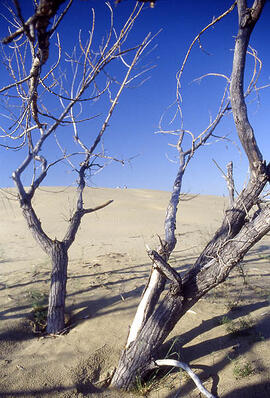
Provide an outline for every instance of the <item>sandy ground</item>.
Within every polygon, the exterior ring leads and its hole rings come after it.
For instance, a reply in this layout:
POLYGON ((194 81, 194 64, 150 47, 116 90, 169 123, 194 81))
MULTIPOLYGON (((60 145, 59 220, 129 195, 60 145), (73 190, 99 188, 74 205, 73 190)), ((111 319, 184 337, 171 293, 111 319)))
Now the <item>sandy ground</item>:
MULTIPOLYGON (((69 333, 60 337, 49 338, 33 333, 30 320, 35 295, 48 294, 51 263, 35 242, 26 227, 16 201, 9 199, 2 193, 0 197, 0 261, 1 265, 0 282, 0 397, 119 397, 137 397, 140 393, 151 397, 200 397, 193 383, 184 373, 177 370, 155 375, 147 385, 141 385, 138 381, 137 389, 128 394, 116 392, 104 387, 104 381, 117 364, 122 349, 140 296, 150 268, 150 263, 145 251, 145 244, 155 248, 158 242, 157 234, 163 234, 163 221, 169 193, 156 191, 109 189, 86 189, 85 204, 92 207, 113 198, 113 204, 98 212, 85 216, 69 255, 67 311, 71 316, 69 333)), ((188 362, 210 391, 222 398, 270 397, 270 373, 269 340, 270 334, 269 309, 270 291, 269 286, 270 236, 258 243, 244 260, 246 279, 241 276, 241 270, 236 269, 225 283, 208 294, 181 320, 164 345, 164 355, 170 351, 172 356, 188 362)), ((199 196, 190 201, 181 202, 177 228, 178 244, 170 262, 182 273, 195 259, 221 221, 225 207, 225 199, 211 196, 199 196)), ((52 237, 62 238, 74 203, 74 189, 44 188, 39 191, 34 203, 37 212, 47 233, 52 237)))

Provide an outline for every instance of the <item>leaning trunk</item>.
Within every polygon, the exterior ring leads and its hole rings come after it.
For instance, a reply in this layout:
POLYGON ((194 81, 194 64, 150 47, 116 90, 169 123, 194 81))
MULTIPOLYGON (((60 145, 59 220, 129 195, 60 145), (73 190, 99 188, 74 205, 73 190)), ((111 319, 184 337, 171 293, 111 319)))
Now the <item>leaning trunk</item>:
POLYGON ((64 244, 58 241, 54 241, 53 244, 51 256, 52 262, 51 285, 50 288, 48 309, 47 322, 47 332, 50 334, 58 334, 64 329, 65 325, 64 314, 65 316, 65 301, 66 293, 67 273, 68 257, 67 250, 64 244))
POLYGON ((137 337, 123 352, 120 359, 118 367, 112 380, 112 386, 121 389, 128 390, 132 385, 136 379, 136 377, 143 377, 145 373, 151 369, 151 365, 155 357, 156 351, 171 331, 175 325, 175 315, 179 320, 183 312, 181 296, 169 292, 166 297, 152 316, 150 317, 137 337))
MULTIPOLYGON (((155 360, 159 359, 158 354, 161 345, 179 320, 196 302, 210 290, 226 279, 233 268, 240 263, 246 252, 270 230, 270 206, 266 205, 255 211, 254 207, 259 201, 259 196, 270 177, 270 165, 266 165, 257 145, 253 131, 248 120, 243 90, 245 61, 250 35, 259 17, 265 1, 261 0, 254 1, 253 8, 247 8, 245 0, 238 0, 239 28, 235 49, 230 88, 231 92, 231 105, 238 135, 249 160, 251 175, 249 183, 227 210, 221 227, 199 257, 192 268, 184 275, 183 280, 162 258, 152 251, 150 254, 154 254, 152 275, 157 272, 171 282, 168 292, 160 303, 155 302, 155 308, 151 307, 151 312, 147 311, 148 305, 142 303, 145 298, 145 293, 139 306, 145 315, 137 318, 137 328, 131 327, 132 337, 128 340, 115 373, 112 380, 112 386, 128 390, 138 376, 142 376, 149 370, 156 366, 155 360)), ((168 218, 170 230, 170 240, 164 247, 170 253, 175 244, 174 233, 177 204, 172 213, 172 220, 168 218)), ((181 135, 178 145, 183 156, 189 152, 183 152, 181 146, 183 137, 181 135)), ((149 282, 146 292, 151 288, 149 282)), ((181 171, 181 159, 180 157, 180 173, 181 171)), ((193 154, 194 148, 190 148, 193 154)))
POLYGON ((137 376, 141 376, 156 365, 154 362, 158 359, 158 352, 163 342, 183 315, 202 297, 210 290, 225 280, 232 269, 239 264, 244 256, 252 246, 260 240, 264 235, 270 231, 270 207, 268 206, 258 212, 251 221, 245 223, 238 235, 233 239, 226 241, 220 249, 218 256, 213 256, 197 273, 190 271, 183 277, 182 286, 176 289, 176 283, 171 283, 169 290, 163 300, 157 307, 153 314, 148 318, 136 339, 128 345, 123 352, 117 369, 112 380, 112 386, 123 389, 129 389, 135 381, 137 376))

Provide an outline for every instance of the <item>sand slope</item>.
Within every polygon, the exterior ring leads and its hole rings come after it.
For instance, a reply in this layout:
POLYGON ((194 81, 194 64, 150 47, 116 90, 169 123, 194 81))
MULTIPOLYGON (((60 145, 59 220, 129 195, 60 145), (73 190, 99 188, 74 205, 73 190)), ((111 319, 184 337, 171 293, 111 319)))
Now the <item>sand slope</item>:
MULTIPOLYGON (((169 194, 165 192, 141 190, 99 189, 86 189, 85 206, 93 207, 110 199, 115 200, 110 206, 98 212, 85 216, 75 242, 70 250, 67 310, 71 315, 71 327, 68 334, 55 338, 46 338, 33 334, 29 322, 33 293, 47 293, 49 288, 50 266, 48 259, 35 242, 26 227, 17 203, 2 193, 0 211, 0 263, 0 397, 119 397, 138 396, 137 392, 123 394, 104 388, 104 381, 116 365, 150 268, 150 263, 145 251, 145 244, 155 248, 158 242, 157 233, 162 236, 164 216, 169 194)), ((234 271, 228 281, 207 295, 179 323, 164 346, 164 353, 173 345, 172 350, 191 366, 201 378, 208 389, 223 398, 256 397, 265 398, 270 396, 269 377, 270 372, 269 345, 270 330, 269 315, 269 280, 270 238, 266 237, 248 255, 245 262, 246 285, 238 270, 234 271), (243 369, 247 369, 250 374, 243 378, 243 369)), ((199 196, 190 201, 181 202, 177 226, 178 244, 170 262, 182 273, 194 260, 220 223, 226 204, 224 199, 211 196, 199 196)), ((62 239, 71 211, 74 206, 74 188, 44 188, 39 191, 34 203, 37 212, 47 233, 53 238, 62 239)), ((179 371, 155 377, 150 388, 141 388, 141 392, 148 392, 150 397, 199 397, 198 392, 191 381, 179 371)))

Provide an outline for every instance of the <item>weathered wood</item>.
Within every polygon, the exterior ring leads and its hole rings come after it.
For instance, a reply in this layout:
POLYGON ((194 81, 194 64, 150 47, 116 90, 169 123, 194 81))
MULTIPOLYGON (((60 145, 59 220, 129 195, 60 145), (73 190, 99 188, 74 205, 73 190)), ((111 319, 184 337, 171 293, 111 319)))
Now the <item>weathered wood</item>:
POLYGON ((149 280, 143 293, 139 304, 134 318, 130 329, 126 345, 126 349, 134 341, 135 341, 140 331, 148 318, 153 312, 158 301, 161 293, 164 288, 165 281, 161 274, 157 270, 153 269, 150 276, 149 275, 149 280))
MULTIPOLYGON (((132 342, 135 341, 143 327, 144 327, 147 320, 153 313, 158 303, 160 296, 164 289, 166 281, 166 277, 158 270, 153 265, 146 285, 144 290, 133 321, 129 333, 126 346, 127 349, 132 342)), ((183 156, 180 156, 180 166, 175 180, 171 197, 167 208, 164 225, 165 235, 165 241, 160 240, 160 246, 157 253, 155 252, 163 261, 168 261, 171 252, 174 248, 177 241, 175 236, 177 208, 179 203, 182 181, 184 173, 184 160, 183 156)))
POLYGON ((235 190, 233 174, 233 163, 231 160, 227 165, 227 178, 226 178, 229 195, 229 206, 232 207, 234 202, 234 190, 235 190))
POLYGON ((177 271, 172 268, 156 251, 152 250, 151 250, 147 252, 147 253, 150 258, 153 262, 153 266, 166 278, 174 284, 177 288, 181 289, 182 285, 182 281, 180 276, 177 272, 177 271))
POLYGON ((255 0, 253 6, 247 9, 246 0, 238 0, 238 6, 239 28, 238 33, 236 38, 230 88, 231 100, 231 104, 233 115, 239 138, 247 156, 249 161, 250 170, 255 178, 264 171, 263 157, 258 147, 253 130, 248 119, 246 103, 245 102, 243 86, 244 86, 244 76, 247 50, 251 34, 255 25, 259 18, 266 0, 255 0))
POLYGON ((153 355, 158 347, 160 346, 160 342, 164 340, 175 325, 175 323, 170 314, 175 314, 181 311, 182 298, 179 296, 175 296, 175 297, 168 293, 165 300, 158 307, 146 322, 144 326, 140 331, 136 339, 127 349, 123 351, 116 371, 112 380, 112 386, 123 389, 129 389, 139 374, 142 378, 149 369, 149 367, 153 359, 153 355))
POLYGON ((156 360, 155 363, 158 367, 162 366, 179 367, 187 372, 188 374, 192 379, 198 388, 201 393, 207 397, 205 398, 215 398, 215 396, 206 390, 202 384, 199 378, 191 369, 188 365, 180 361, 172 359, 164 359, 160 360, 156 360))
POLYGON ((167 245, 167 250, 170 254, 174 249, 177 242, 175 235, 176 223, 176 218, 178 206, 181 190, 183 177, 185 169, 184 166, 185 160, 180 154, 180 163, 178 172, 174 182, 174 184, 170 200, 167 208, 164 225, 165 235, 165 241, 167 245))
POLYGON ((269 179, 270 171, 268 166, 263 174, 258 174, 256 179, 252 178, 249 181, 247 185, 241 192, 234 202, 233 207, 230 207, 225 211, 225 215, 220 228, 216 232, 210 242, 209 242, 196 261, 193 268, 197 268, 201 266, 209 260, 209 257, 216 253, 221 245, 227 240, 233 238, 240 230, 249 217, 249 213, 253 206, 257 204, 260 195, 269 179))
MULTIPOLYGON (((164 265, 168 260, 169 254, 165 260, 162 255, 161 268, 154 271, 159 273, 163 266, 163 274, 173 282, 165 296, 159 305, 156 301, 151 313, 145 312, 144 320, 135 337, 123 351, 117 368, 112 380, 112 386, 128 390, 137 376, 142 376, 151 368, 151 364, 157 359, 158 349, 179 320, 198 300, 210 290, 226 279, 232 269, 239 264, 248 250, 270 230, 270 206, 261 207, 252 217, 248 214, 259 199, 259 196, 269 179, 270 173, 270 165, 266 166, 256 142, 254 134, 247 117, 247 111, 244 98, 243 85, 246 52, 251 32, 259 17, 265 1, 261 0, 255 0, 252 8, 247 8, 245 0, 238 0, 239 29, 236 41, 230 90, 232 110, 239 137, 250 163, 251 175, 249 182, 226 212, 222 224, 193 266, 183 277, 180 289, 175 289, 177 277, 171 272, 170 264, 164 265)), ((167 244, 167 253, 171 253, 176 243, 175 234, 175 224, 177 208, 183 175, 183 158, 180 158, 180 168, 175 182, 171 199, 167 211, 165 225, 165 244, 167 244)))
POLYGON ((161 344, 173 329, 175 325, 188 310, 204 295, 211 289, 224 281, 230 272, 242 259, 249 249, 267 233, 270 231, 270 207, 266 206, 253 220, 245 224, 240 233, 233 240, 228 240, 224 246, 220 248, 220 251, 217 257, 211 259, 200 271, 197 275, 193 274, 191 279, 189 272, 183 277, 183 288, 180 294, 176 294, 174 289, 168 291, 166 295, 156 310, 146 322, 145 325, 138 335, 137 339, 123 352, 117 369, 112 380, 112 385, 119 388, 125 389, 129 389, 138 374, 143 376, 151 367, 151 362, 157 358, 157 354, 161 344))

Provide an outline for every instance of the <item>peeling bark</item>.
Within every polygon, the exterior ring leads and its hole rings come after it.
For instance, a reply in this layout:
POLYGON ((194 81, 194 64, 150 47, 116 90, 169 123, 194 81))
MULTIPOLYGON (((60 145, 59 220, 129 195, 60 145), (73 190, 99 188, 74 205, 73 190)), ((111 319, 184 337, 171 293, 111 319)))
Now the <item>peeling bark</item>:
POLYGON ((227 184, 229 195, 229 206, 232 207, 234 202, 234 191, 235 189, 233 175, 233 163, 232 161, 227 164, 227 176, 226 181, 227 179, 227 184))
POLYGON ((245 224, 241 231, 234 239, 227 241, 225 245, 221 247, 218 256, 214 257, 202 268, 198 274, 188 272, 183 278, 183 286, 181 291, 175 291, 172 285, 164 298, 155 311, 147 320, 143 328, 138 335, 137 339, 124 350, 121 356, 118 367, 112 380, 112 385, 118 388, 125 389, 129 389, 132 384, 135 380, 137 375, 143 376, 146 372, 150 370, 152 362, 156 360, 158 356, 158 351, 162 343, 173 329, 176 324, 189 309, 202 297, 210 290, 224 281, 235 266, 240 263, 244 256, 252 246, 260 240, 264 235, 270 231, 270 207, 265 207, 253 220, 245 224))

